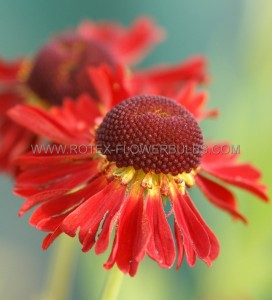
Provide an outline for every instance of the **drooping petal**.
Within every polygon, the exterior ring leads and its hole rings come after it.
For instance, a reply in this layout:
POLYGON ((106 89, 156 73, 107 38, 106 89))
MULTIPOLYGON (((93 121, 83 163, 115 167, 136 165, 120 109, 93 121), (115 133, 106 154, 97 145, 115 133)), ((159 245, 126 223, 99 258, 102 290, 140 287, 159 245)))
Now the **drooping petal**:
POLYGON ((234 154, 229 154, 209 152, 209 155, 204 155, 202 160, 201 167, 203 171, 208 173, 223 181, 246 190, 256 195, 261 199, 268 202, 268 197, 266 193, 266 186, 258 182, 261 175, 259 171, 254 167, 249 164, 245 164, 236 162, 235 159, 238 156, 234 154), (212 157, 215 157, 213 162, 212 157), (216 165, 216 161, 218 162, 216 165))
POLYGON ((149 241, 151 233, 149 224, 144 208, 143 189, 137 184, 137 186, 133 186, 122 208, 116 230, 116 234, 111 254, 108 260, 104 265, 105 269, 109 269, 116 263, 122 272, 129 273, 131 277, 136 274, 139 264, 144 257, 146 251, 146 247, 149 241))
POLYGON ((91 158, 78 155, 76 156, 64 156, 60 155, 56 156, 52 155, 52 161, 50 161, 50 155, 39 156, 33 155, 29 155, 26 161, 21 158, 20 161, 21 172, 17 176, 16 188, 15 190, 16 194, 26 199, 19 213, 21 215, 36 205, 47 201, 59 198, 67 193, 72 191, 77 188, 90 182, 102 172, 99 168, 101 161, 97 159, 89 159, 91 158))
POLYGON ((44 240, 42 246, 45 251, 52 243, 63 231, 61 227, 63 221, 71 212, 73 210, 83 202, 86 198, 82 197, 80 199, 80 195, 84 195, 86 197, 90 196, 96 193, 96 191, 105 186, 102 176, 100 179, 96 180, 89 186, 73 195, 70 194, 63 197, 64 198, 56 199, 53 204, 53 201, 48 203, 50 204, 45 208, 46 205, 40 208, 33 214, 31 218, 30 223, 40 230, 52 232, 53 233, 48 234, 44 240), (59 204, 56 211, 55 203, 59 202, 59 204), (72 205, 72 207, 68 207, 72 205), (52 207, 54 210, 53 212, 52 207), (67 210, 64 209, 67 208, 67 210))
MULTIPOLYGON (((196 253, 191 241, 185 236, 183 236, 183 240, 184 250, 186 256, 187 262, 190 267, 194 267, 196 263, 196 253)), ((204 261, 207 258, 203 258, 204 261)))
POLYGON ((218 241, 215 235, 212 231, 204 221, 196 208, 193 203, 189 195, 187 194, 185 194, 185 198, 184 199, 187 203, 190 208, 198 219, 202 225, 206 232, 209 237, 210 244, 211 246, 209 254, 205 259, 203 259, 208 265, 209 267, 213 261, 218 257, 220 250, 220 246, 218 241))
POLYGON ((114 181, 109 184, 103 189, 99 192, 87 200, 64 219, 62 226, 62 230, 66 233, 71 236, 75 236, 77 230, 80 226, 79 233, 79 239, 83 246, 83 251, 87 251, 92 248, 95 242, 99 226, 103 222, 105 218, 113 218, 120 208, 124 200, 126 186, 121 185, 114 181))
POLYGON ((176 269, 177 270, 181 267, 184 256, 186 256, 186 259, 189 266, 192 267, 195 265, 196 261, 196 253, 193 247, 191 242, 183 235, 176 221, 176 219, 174 223, 174 228, 176 241, 178 253, 176 269))
MULTIPOLYGON (((57 190, 52 189, 45 191, 38 192, 36 191, 32 191, 33 195, 29 196, 23 204, 19 211, 18 215, 21 216, 35 206, 44 202, 52 200, 65 194, 69 192, 69 189, 65 188, 61 188, 63 189, 55 189, 57 190)), ((20 193, 19 195, 20 190, 15 193, 20 196, 23 195, 20 193)))
POLYGON ((42 244, 42 248, 43 250, 47 250, 48 248, 54 241, 62 232, 63 231, 59 228, 57 228, 54 232, 47 235, 44 240, 42 244))
POLYGON ((178 225, 184 237, 190 241, 194 248, 199 258, 204 259, 209 255, 211 247, 209 237, 206 231, 206 229, 202 224, 202 223, 198 218, 195 213, 188 204, 186 200, 187 195, 182 195, 178 190, 174 182, 170 189, 170 198, 173 205, 174 214, 178 225))
POLYGON ((175 258, 175 247, 171 230, 166 218, 165 213, 163 208, 162 199, 159 189, 154 187, 148 190, 146 202, 146 210, 147 218, 149 222, 151 230, 151 236, 147 248, 147 252, 161 267, 165 268, 169 268, 173 265, 175 258))
POLYGON ((50 219, 64 214, 69 213, 88 199, 92 196, 100 191, 107 185, 107 179, 103 176, 99 176, 83 188, 71 193, 65 194, 59 197, 47 201, 42 205, 37 208, 32 215, 30 219, 30 224, 34 226, 40 226, 42 221, 46 219, 50 219))
POLYGON ((196 177, 196 182, 197 184, 209 201, 218 207, 230 213, 234 218, 242 220, 244 223, 248 223, 245 217, 242 214, 241 215, 237 209, 237 203, 235 198, 233 194, 227 189, 213 181, 212 181, 207 178, 202 176, 203 175, 198 174, 196 177))
MULTIPOLYGON (((184 250, 186 254, 188 264, 192 267, 195 263, 195 255, 204 261, 209 265, 216 259, 219 253, 220 247, 217 239, 214 234, 204 221, 197 210, 192 201, 187 193, 183 195, 178 189, 177 185, 174 183, 172 183, 170 189, 170 198, 173 205, 174 212, 176 225, 175 233, 179 249, 181 249, 181 242, 183 241, 184 250), (182 234, 182 238, 178 235, 182 234)), ((180 265, 180 259, 178 259, 178 268, 180 265)))
POLYGON ((174 223, 174 230, 176 242, 177 252, 177 261, 176 270, 178 270, 181 266, 183 261, 184 255, 183 237, 179 227, 177 223, 175 221, 174 223))

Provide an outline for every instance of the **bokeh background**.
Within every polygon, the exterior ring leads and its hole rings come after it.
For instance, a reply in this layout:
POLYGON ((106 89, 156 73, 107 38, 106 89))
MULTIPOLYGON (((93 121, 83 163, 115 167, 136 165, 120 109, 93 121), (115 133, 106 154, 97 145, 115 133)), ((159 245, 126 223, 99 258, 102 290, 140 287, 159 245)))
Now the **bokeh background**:
MULTIPOLYGON (((218 140, 229 140, 241 147, 243 161, 252 161, 263 170, 265 183, 269 185, 272 178, 271 166, 272 52, 272 2, 268 0, 230 0, 226 1, 210 0, 194 0, 140 1, 118 0, 113 1, 99 0, 52 0, 42 1, 38 0, 12 1, 0 0, 0 55, 6 58, 32 54, 54 33, 76 25, 82 20, 88 18, 95 20, 116 20, 128 25, 139 15, 150 15, 169 32, 167 40, 156 48, 141 65, 147 66, 157 63, 174 63, 193 54, 202 54, 207 55, 212 82, 208 88, 210 95, 210 107, 218 107, 222 112, 219 120, 204 121, 203 126, 206 137, 218 140)), ((244 192, 237 191, 241 210, 245 213, 249 220, 249 226, 233 222, 231 218, 208 203, 198 191, 193 191, 196 204, 205 219, 217 235, 221 243, 221 255, 210 269, 199 260, 196 267, 191 269, 185 263, 180 271, 160 269, 153 261, 145 260, 135 278, 126 277, 120 296, 120 300, 163 300, 167 299, 204 300, 272 300, 272 208, 244 192)), ((57 244, 44 253, 39 247, 44 235, 28 225, 27 217, 20 219, 16 215, 22 201, 11 194, 13 180, 0 176, 1 195, 0 212, 0 300, 18 300, 41 299, 39 295, 46 286, 48 279, 48 272, 51 268, 57 244)), ((79 245, 75 244, 75 273, 67 292, 72 300, 98 299, 106 274, 101 265, 108 256, 97 257, 93 253, 81 254, 79 245)), ((68 254, 64 249, 57 260, 68 254)), ((51 300, 49 296, 45 296, 45 300, 51 300)))

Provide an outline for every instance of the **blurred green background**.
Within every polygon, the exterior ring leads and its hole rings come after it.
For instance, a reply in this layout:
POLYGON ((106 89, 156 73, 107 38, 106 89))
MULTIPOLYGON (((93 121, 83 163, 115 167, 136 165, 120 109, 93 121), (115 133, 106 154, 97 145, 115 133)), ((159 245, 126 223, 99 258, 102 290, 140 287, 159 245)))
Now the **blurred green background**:
MULTIPOLYGON (((211 96, 210 107, 218 107, 222 112, 219 120, 206 121, 203 126, 206 137, 219 140, 228 140, 241 145, 242 157, 243 161, 251 161, 263 170, 265 183, 269 185, 272 177, 271 166, 271 157, 272 61, 272 2, 268 0, 230 0, 226 1, 210 0, 196 0, 140 1, 118 0, 113 1, 97 0, 72 0, 46 1, 36 0, 14 1, 0 0, 0 55, 9 58, 32 54, 54 33, 76 25, 83 19, 90 18, 96 20, 116 20, 128 25, 138 16, 143 14, 151 16, 169 32, 166 42, 160 45, 141 65, 146 66, 161 62, 174 63, 193 54, 205 54, 209 61, 209 71, 212 76, 212 83, 208 88, 211 96)), ((241 210, 249 218, 249 227, 232 221, 229 216, 210 205, 198 192, 194 191, 194 199, 204 218, 217 235, 221 243, 221 255, 210 269, 199 260, 196 267, 191 269, 185 263, 180 271, 160 269, 150 258, 145 260, 135 278, 126 277, 121 291, 120 300, 163 300, 167 299, 204 300, 272 300, 272 214, 271 205, 267 205, 244 192, 237 191, 241 210)), ((1 175, 0 244, 0 300, 23 300, 36 299, 44 286, 50 266, 50 260, 56 249, 56 244, 44 253, 39 247, 44 234, 27 225, 27 217, 20 219, 16 215, 22 201, 11 194, 12 181, 1 175)), ((78 244, 75 275, 71 287, 71 300, 98 299, 106 274, 101 264, 107 259, 106 254, 99 258, 92 253, 82 254, 78 244)))

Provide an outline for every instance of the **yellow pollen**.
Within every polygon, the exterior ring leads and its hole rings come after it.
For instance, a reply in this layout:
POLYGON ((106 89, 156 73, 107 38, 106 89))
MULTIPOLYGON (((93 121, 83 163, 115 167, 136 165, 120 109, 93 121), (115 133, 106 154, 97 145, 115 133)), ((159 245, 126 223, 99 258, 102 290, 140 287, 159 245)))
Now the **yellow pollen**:
POLYGON ((110 163, 106 171, 108 179, 119 178, 121 182, 121 184, 126 185, 132 184, 135 185, 135 182, 138 181, 140 186, 144 189, 156 192, 158 190, 160 191, 161 195, 167 197, 169 193, 172 183, 175 182, 180 192, 184 195, 186 191, 186 187, 191 187, 195 185, 195 175, 197 174, 197 170, 193 170, 189 173, 184 172, 175 176, 168 174, 157 174, 152 171, 145 173, 141 170, 136 170, 132 167, 126 167, 118 168, 115 163, 110 163))
POLYGON ((129 167, 125 168, 126 167, 122 168, 118 168, 113 172, 113 176, 120 177, 121 179, 122 184, 126 185, 127 184, 131 182, 134 177, 136 173, 136 171, 133 167, 129 167))
POLYGON ((183 172, 182 175, 187 186, 190 187, 194 186, 195 184, 195 175, 192 174, 192 171, 191 173, 187 173, 183 172))
POLYGON ((152 189, 153 187, 153 176, 151 172, 150 172, 148 173, 147 173, 142 181, 142 184, 141 184, 143 188, 145 188, 152 189))
POLYGON ((178 186, 183 196, 185 194, 186 190, 186 188, 185 181, 182 181, 182 182, 178 184, 178 186))

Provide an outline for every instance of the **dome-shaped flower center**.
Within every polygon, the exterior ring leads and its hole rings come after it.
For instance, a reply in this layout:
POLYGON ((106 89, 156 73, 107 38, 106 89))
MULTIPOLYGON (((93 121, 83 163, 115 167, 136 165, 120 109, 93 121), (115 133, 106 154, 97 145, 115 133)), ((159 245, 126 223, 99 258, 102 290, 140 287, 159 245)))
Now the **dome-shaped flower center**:
POLYGON ((84 39, 75 34, 72 33, 61 35, 48 42, 40 51, 34 60, 32 69, 27 82, 30 88, 42 99, 53 104, 60 104, 64 98, 68 96, 74 98, 87 91, 91 96, 96 96, 95 89, 91 83, 86 71, 87 67, 94 66, 98 66, 103 63, 104 63, 114 68, 115 63, 113 58, 103 46, 96 42, 84 39))
POLYGON ((184 172, 188 173, 199 166, 201 157, 201 152, 203 145, 203 139, 201 130, 198 124, 194 118, 184 107, 169 99, 161 96, 154 96, 144 95, 131 98, 124 101, 111 110, 105 117, 103 121, 97 130, 96 137, 97 144, 103 154, 106 155, 108 160, 116 163, 117 167, 124 167, 133 166, 136 170, 141 169, 146 173, 153 171, 158 174, 160 173, 176 175, 184 172))

